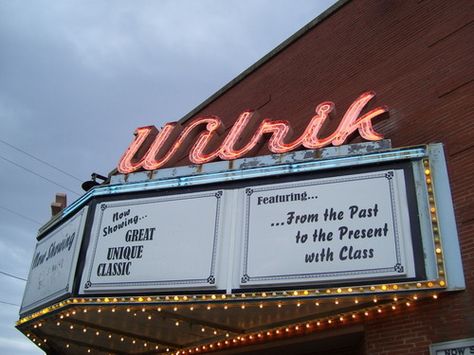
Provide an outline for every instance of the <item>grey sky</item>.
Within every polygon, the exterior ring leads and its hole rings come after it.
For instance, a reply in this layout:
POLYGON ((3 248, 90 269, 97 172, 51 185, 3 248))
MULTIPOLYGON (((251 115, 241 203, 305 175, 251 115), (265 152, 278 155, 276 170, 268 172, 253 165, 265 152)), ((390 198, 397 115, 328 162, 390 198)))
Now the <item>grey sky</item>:
MULTIPOLYGON (((135 127, 178 120, 200 103, 332 4, 333 0, 309 0, 153 1, 28 1, 0 0, 0 140, 5 141, 57 166, 85 182, 93 171, 106 175, 113 168, 130 141, 135 127)), ((35 236, 40 224, 12 213, 8 209, 44 224, 50 217, 50 205, 56 192, 67 192, 70 203, 78 196, 29 173, 5 160, 10 160, 81 194, 79 182, 44 165, 0 142, 0 270, 23 277, 27 276, 35 244, 35 236)), ((0 303, 0 354, 37 354, 42 353, 13 327, 18 317, 18 307, 0 303)), ((20 304, 25 282, 0 274, 0 302, 20 304)))

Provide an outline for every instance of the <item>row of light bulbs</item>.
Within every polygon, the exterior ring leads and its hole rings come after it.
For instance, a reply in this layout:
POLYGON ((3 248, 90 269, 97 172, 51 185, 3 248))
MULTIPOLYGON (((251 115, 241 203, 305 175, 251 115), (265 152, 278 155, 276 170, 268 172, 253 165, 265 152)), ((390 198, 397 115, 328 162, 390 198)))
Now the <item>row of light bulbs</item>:
MULTIPOLYGON (((225 302, 230 300, 235 301, 252 299, 256 300, 263 299, 281 300, 309 298, 316 296, 321 297, 327 297, 342 296, 358 294, 381 292, 393 292, 417 290, 426 290, 446 287, 446 282, 442 276, 440 279, 421 282, 415 282, 399 284, 388 284, 367 286, 327 289, 303 290, 243 293, 232 294, 230 295, 224 294, 168 296, 154 296, 120 297, 88 298, 76 298, 65 300, 45 308, 37 312, 21 318, 17 323, 18 326, 70 305, 75 304, 120 303, 137 303, 154 302, 166 304, 167 303, 190 303, 216 301, 225 302)), ((444 274, 442 268, 438 273, 444 274)), ((436 250, 441 250, 439 245, 436 250)))

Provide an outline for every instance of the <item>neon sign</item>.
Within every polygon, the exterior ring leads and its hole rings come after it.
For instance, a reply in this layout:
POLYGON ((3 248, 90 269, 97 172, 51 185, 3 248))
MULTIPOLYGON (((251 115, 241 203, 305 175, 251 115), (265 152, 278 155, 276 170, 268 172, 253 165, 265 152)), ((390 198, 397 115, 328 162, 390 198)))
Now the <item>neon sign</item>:
POLYGON ((348 108, 335 131, 330 135, 324 138, 319 137, 319 133, 335 105, 330 101, 321 102, 315 109, 315 114, 311 119, 303 133, 292 142, 285 143, 291 128, 289 122, 285 120, 272 120, 267 118, 262 120, 247 144, 239 148, 237 146, 246 127, 258 121, 257 112, 250 110, 242 112, 218 148, 211 152, 206 151, 213 139, 224 131, 224 125, 219 117, 210 115, 196 118, 184 127, 179 126, 177 122, 166 123, 159 132, 155 126, 138 127, 135 131, 135 139, 129 146, 121 158, 118 165, 118 172, 126 174, 140 170, 154 170, 159 169, 171 162, 176 155, 177 151, 193 143, 189 151, 189 160, 195 164, 202 164, 210 162, 219 158, 223 160, 233 160, 247 155, 259 145, 265 135, 269 134, 268 149, 273 153, 285 153, 296 149, 302 146, 308 149, 317 149, 325 147, 331 144, 335 146, 341 145, 357 130, 362 138, 372 141, 380 140, 384 137, 373 129, 372 120, 389 110, 384 106, 378 107, 360 116, 362 110, 376 94, 370 91, 362 94, 348 108))

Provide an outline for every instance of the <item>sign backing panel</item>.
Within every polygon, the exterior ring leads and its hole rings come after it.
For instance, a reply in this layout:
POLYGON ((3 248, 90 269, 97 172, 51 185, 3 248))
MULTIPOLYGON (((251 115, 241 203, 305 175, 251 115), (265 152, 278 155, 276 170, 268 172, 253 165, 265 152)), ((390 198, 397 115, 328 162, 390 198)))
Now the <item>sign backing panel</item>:
POLYGON ((73 217, 58 228, 54 230, 39 241, 36 246, 30 271, 22 302, 20 313, 32 310, 67 294, 72 292, 72 289, 79 251, 83 235, 85 222, 87 214, 88 207, 85 207, 73 217))
POLYGON ((79 293, 87 294, 100 291, 121 292, 127 291, 189 287, 216 288, 216 265, 221 226, 223 191, 208 191, 204 192, 146 198, 134 198, 125 200, 101 202, 97 205, 94 217, 94 222, 79 293))
POLYGON ((393 278, 415 277, 414 259, 407 203, 404 173, 402 169, 391 169, 372 172, 288 183, 249 187, 244 190, 245 210, 243 234, 243 246, 240 279, 240 286, 252 286, 276 284, 336 282, 349 280, 358 281, 393 278))

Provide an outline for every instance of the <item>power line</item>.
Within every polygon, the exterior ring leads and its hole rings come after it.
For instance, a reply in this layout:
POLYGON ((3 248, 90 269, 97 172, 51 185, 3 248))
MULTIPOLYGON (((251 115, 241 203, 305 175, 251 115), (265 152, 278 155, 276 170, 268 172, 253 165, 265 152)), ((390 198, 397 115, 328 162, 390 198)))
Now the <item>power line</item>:
POLYGON ((36 220, 22 214, 12 210, 3 206, 0 206, 0 210, 1 209, 5 210, 13 214, 23 218, 32 222, 39 225, 42 225, 43 223, 36 221, 36 220))
POLYGON ((80 196, 80 194, 56 182, 37 173, 19 164, 0 155, 0 158, 24 170, 45 180, 68 191, 75 194, 75 195, 80 196))
POLYGON ((25 281, 27 281, 27 279, 11 274, 0 270, 0 274, 20 280, 25 281))
POLYGON ((20 307, 20 305, 4 301, 0 300, 0 304, 11 305, 11 306, 20 307))
POLYGON ((62 173, 72 178, 81 183, 83 182, 83 181, 71 174, 59 168, 54 165, 43 160, 9 143, 1 139, 0 138, 0 142, 30 157, 62 173))

